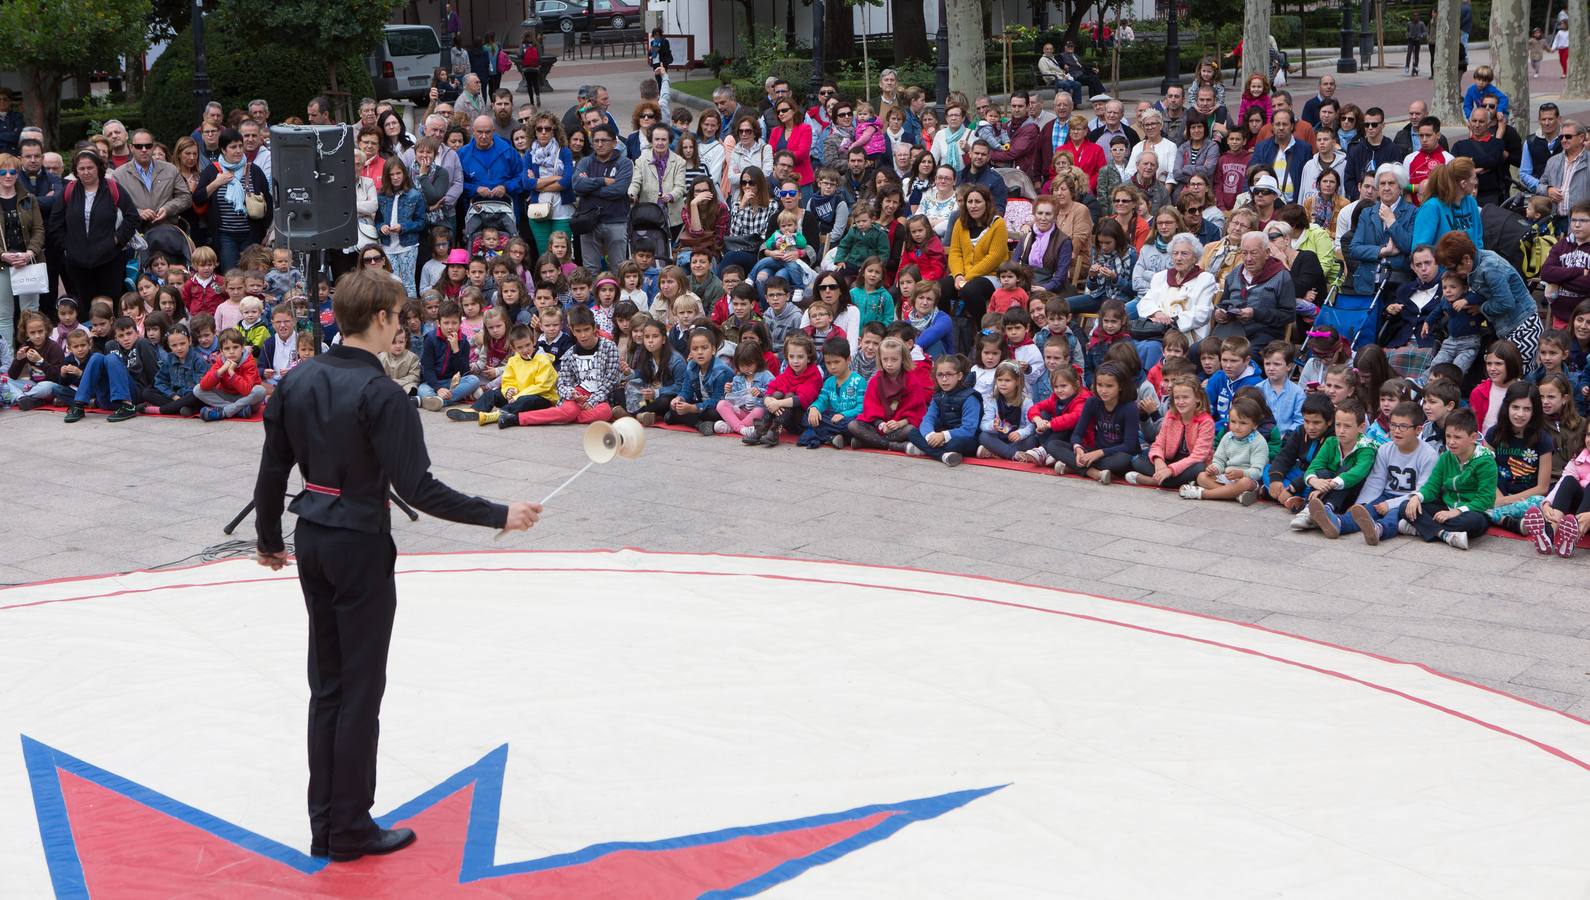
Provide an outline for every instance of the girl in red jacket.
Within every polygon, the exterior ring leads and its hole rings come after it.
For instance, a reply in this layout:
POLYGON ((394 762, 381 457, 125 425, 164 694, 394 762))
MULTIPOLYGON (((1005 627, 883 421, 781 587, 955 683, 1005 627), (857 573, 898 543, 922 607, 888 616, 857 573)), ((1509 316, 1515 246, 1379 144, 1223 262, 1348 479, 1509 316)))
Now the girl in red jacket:
POLYGON ((209 370, 201 379, 193 395, 205 405, 200 412, 200 418, 210 422, 237 417, 247 418, 253 414, 254 407, 264 402, 266 395, 255 361, 241 333, 235 329, 227 329, 219 335, 220 352, 215 357, 209 370))
POLYGON ((1171 408, 1164 419, 1155 440, 1146 454, 1138 454, 1133 461, 1133 469, 1124 476, 1130 484, 1175 488, 1194 482, 1198 474, 1213 456, 1215 423, 1209 412, 1207 396, 1195 378, 1189 375, 1177 375, 1170 380, 1171 408))
POLYGON ((816 347, 811 337, 803 332, 797 331, 787 335, 784 346, 786 365, 781 373, 768 383, 764 405, 769 413, 757 420, 754 431, 741 440, 747 445, 777 446, 782 430, 787 428, 797 435, 805 426, 806 410, 820 393, 825 376, 821 367, 815 364, 816 347))
POLYGON ((939 237, 935 234, 929 221, 924 215, 914 215, 906 222, 907 236, 903 244, 898 271, 909 265, 917 266, 919 274, 919 280, 937 282, 945 275, 947 266, 947 254, 939 237))
POLYGON ((1086 403, 1093 395, 1084 385, 1082 376, 1073 364, 1055 369, 1051 376, 1052 393, 1049 397, 1033 406, 1027 414, 1036 426, 1036 434, 1040 439, 1040 447, 1017 454, 1014 459, 1047 468, 1052 467, 1057 457, 1053 448, 1069 447, 1073 444, 1072 433, 1086 403))
POLYGON ((927 396, 921 391, 918 379, 913 376, 913 362, 905 342, 896 336, 883 340, 879 350, 879 368, 869 381, 864 397, 862 413, 847 427, 854 443, 864 447, 905 452, 906 436, 920 423, 927 410, 927 396))

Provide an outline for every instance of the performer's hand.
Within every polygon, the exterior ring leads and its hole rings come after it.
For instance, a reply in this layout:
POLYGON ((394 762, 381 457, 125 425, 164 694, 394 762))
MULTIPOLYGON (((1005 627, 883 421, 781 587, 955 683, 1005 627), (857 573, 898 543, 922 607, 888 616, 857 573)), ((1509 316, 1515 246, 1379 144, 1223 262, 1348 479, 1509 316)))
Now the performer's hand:
POLYGON ((521 501, 509 504, 507 520, 503 529, 504 532, 510 532, 530 529, 539 519, 542 508, 540 504, 521 501))
POLYGON ((274 571, 278 571, 289 563, 289 558, 286 550, 269 553, 262 551, 256 551, 256 561, 261 565, 274 571))

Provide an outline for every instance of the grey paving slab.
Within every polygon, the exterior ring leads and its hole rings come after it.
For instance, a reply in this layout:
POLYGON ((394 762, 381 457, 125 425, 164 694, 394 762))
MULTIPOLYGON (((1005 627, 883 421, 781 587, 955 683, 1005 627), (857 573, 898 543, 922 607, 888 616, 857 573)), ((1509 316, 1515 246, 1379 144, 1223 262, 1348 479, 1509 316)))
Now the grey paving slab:
MULTIPOLYGON (((1280 509, 1182 501, 1172 493, 1100 485, 1048 475, 965 466, 956 469, 881 454, 742 447, 732 439, 653 430, 641 461, 593 469, 550 506, 540 528, 499 544, 488 531, 431 520, 394 522, 394 536, 403 553, 441 552, 487 548, 577 549, 634 546, 657 550, 741 553, 907 566, 1019 580, 1245 622, 1424 664, 1573 714, 1590 717, 1590 557, 1539 559, 1525 543, 1485 538, 1468 554, 1402 537, 1373 548, 1354 537, 1330 542, 1317 533, 1291 533, 1280 509)), ((251 495, 261 438, 257 426, 140 419, 114 426, 96 419, 65 427, 57 414, 3 412, 0 429, 9 453, 68 464, 36 466, 0 500, 7 540, 0 561, 0 583, 120 571, 169 562, 223 542, 220 527, 251 495)), ((584 464, 577 428, 485 430, 424 417, 437 474, 455 486, 500 499, 537 499, 584 464)))

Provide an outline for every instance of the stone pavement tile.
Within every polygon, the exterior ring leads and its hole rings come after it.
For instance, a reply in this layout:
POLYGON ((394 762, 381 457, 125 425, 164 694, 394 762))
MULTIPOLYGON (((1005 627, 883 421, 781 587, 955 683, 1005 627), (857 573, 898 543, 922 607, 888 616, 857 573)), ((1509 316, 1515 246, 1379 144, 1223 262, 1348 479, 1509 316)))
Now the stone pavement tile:
POLYGON ((1375 574, 1347 571, 1329 585, 1328 594, 1347 600, 1352 600, 1395 611, 1395 616, 1437 616, 1462 597, 1460 594, 1444 591, 1412 590, 1405 582, 1388 580, 1375 574))
POLYGON ((1245 510, 1233 503, 1206 501, 1183 501, 1172 492, 1160 492, 1153 495, 1175 498, 1175 504, 1166 511, 1165 520, 1176 524, 1201 528, 1211 533, 1236 533, 1258 538, 1272 538, 1287 530, 1288 516, 1278 507, 1271 505, 1261 505, 1245 510))
POLYGON ((1111 543, 1119 539, 1114 535, 1096 533, 1086 529, 1086 523, 1046 521, 1036 527, 1033 522, 1022 520, 1013 522, 1005 515, 1000 523, 988 530, 989 534, 1031 544, 1040 548, 1047 560, 1070 557, 1083 558, 1096 547, 1111 543))
POLYGON ((1534 557, 1534 561, 1521 563, 1513 571, 1515 575, 1533 581, 1571 588, 1562 592, 1561 602, 1568 602, 1574 599, 1583 599, 1590 609, 1590 593, 1582 590, 1590 573, 1590 554, 1581 549, 1572 559, 1564 560, 1555 556, 1541 557, 1533 553, 1532 548, 1529 555, 1534 557))
POLYGON ((1525 556, 1516 551, 1523 551, 1533 556, 1533 551, 1526 542, 1488 537, 1474 543, 1469 551, 1456 551, 1441 542, 1427 543, 1415 537, 1404 536, 1390 542, 1396 546, 1389 558, 1415 560, 1435 564, 1439 569, 1490 574, 1502 574, 1516 568, 1525 561, 1525 556))
POLYGON ((1090 592, 1123 599, 1135 599, 1142 594, 1147 593, 1148 589, 1134 589, 1118 584, 1106 583, 1104 579, 1129 567, 1133 563, 1095 557, 1084 553, 1040 552, 1032 555, 1023 555, 1018 561, 1020 565, 1034 569, 1035 582, 1063 588, 1085 581, 1107 589, 1101 590, 1085 589, 1090 592))
POLYGON ((1280 588, 1259 584, 1236 582, 1229 584, 1226 594, 1220 599, 1226 602, 1273 612, 1336 619, 1362 611, 1368 604, 1332 593, 1328 590, 1317 592, 1298 587, 1280 588))
POLYGON ((1166 522, 1109 514, 1076 517, 1077 526, 1095 532, 1172 546, 1184 546, 1198 536, 1205 533, 1205 529, 1171 522, 1166 522))
POLYGON ((1019 581, 1029 575, 1034 574, 1034 570, 1025 566, 1019 561, 1003 562, 959 555, 951 553, 930 552, 919 556, 904 565, 909 567, 931 571, 981 576, 1013 581, 1019 581))
POLYGON ((1183 572, 1175 569, 1140 563, 1131 565, 1119 572, 1106 576, 1104 581, 1155 591, 1210 600, 1224 600, 1231 592, 1232 586, 1230 582, 1212 576, 1183 572))
POLYGON ((136 570, 151 564, 169 561, 165 560, 142 561, 116 553, 93 550, 76 550, 38 557, 17 567, 23 570, 25 575, 33 575, 25 580, 51 579, 71 576, 113 574, 136 570))
POLYGON ((1578 701, 1583 694, 1577 693, 1568 693, 1512 682, 1507 682, 1502 684, 1488 685, 1509 694, 1558 711, 1565 711, 1578 701))
MULTIPOLYGON (((1340 580, 1341 563, 1329 568, 1315 568, 1297 564, 1290 558, 1283 560, 1271 555, 1266 558, 1251 558, 1240 554, 1220 557, 1217 562, 1201 567, 1198 571, 1225 578, 1283 589, 1329 590, 1329 586, 1340 580)), ((1225 541, 1240 544, 1240 540, 1226 534, 1225 541)))
MULTIPOLYGON (((851 535, 831 535, 814 540, 799 547, 791 548, 829 559, 880 565, 909 566, 931 554, 924 551, 922 547, 907 546, 891 540, 883 540, 873 536, 851 535)), ((699 541, 693 541, 683 535, 685 539, 678 542, 680 550, 701 549, 699 541)), ((925 568, 937 568, 930 562, 923 562, 925 568)))
POLYGON ((1239 623, 1250 623, 1255 622, 1270 614, 1266 611, 1228 604, 1216 600, 1168 591, 1152 591, 1137 599, 1141 603, 1239 623))
POLYGON ((1113 542, 1089 549, 1090 555, 1132 563, 1148 563, 1189 572, 1207 571, 1226 577, 1231 577, 1224 569, 1227 559, 1216 552, 1168 546, 1131 538, 1122 538, 1113 542))
POLYGON ((1337 620, 1285 613, 1277 613, 1261 618, 1254 623, 1276 631, 1363 651, 1377 651, 1395 639, 1396 635, 1377 630, 1350 625, 1337 620))
POLYGON ((1572 636, 1582 635, 1590 626, 1590 609, 1580 610, 1567 608, 1548 603, 1531 603, 1507 597, 1477 597, 1467 596, 1460 599, 1443 610, 1445 614, 1456 617, 1495 623, 1526 629, 1572 636))
POLYGON ((1590 724, 1590 697, 1583 697, 1562 711, 1566 713, 1590 724))
POLYGON ((1382 654, 1397 659, 1421 663, 1442 672, 1491 684, 1511 679, 1537 662, 1536 658, 1465 645, 1445 643, 1419 637, 1399 636, 1381 648, 1382 654))
POLYGON ((1411 585, 1415 590, 1448 591, 1471 597, 1489 597, 1501 602, 1523 602, 1527 603, 1548 602, 1561 595, 1560 588, 1532 582, 1507 575, 1487 572, 1461 571, 1439 568, 1422 577, 1411 585))
POLYGON ((1579 637, 1513 627, 1442 615, 1429 617, 1385 615, 1382 608, 1372 607, 1346 616, 1347 624, 1390 631, 1404 636, 1532 658, 1562 661, 1590 659, 1590 641, 1579 637))
POLYGON ((1512 684, 1546 689, 1574 696, 1584 696, 1590 693, 1590 660, 1565 661, 1557 660, 1542 660, 1511 679, 1512 684))
MULTIPOLYGON (((1287 561, 1303 566, 1339 571, 1355 576, 1376 578, 1391 591, 1424 576, 1436 567, 1429 562, 1388 556, 1384 554, 1368 554, 1359 552, 1360 548, 1368 550, 1359 541, 1356 545, 1345 540, 1327 541, 1314 531, 1298 536, 1307 539, 1306 545, 1287 561)), ((1395 548, 1399 541, 1387 541, 1378 546, 1395 548)))
POLYGON ((1109 573, 1111 564, 1099 561, 1091 571, 1084 571, 1081 576, 1059 571, 1046 565, 1042 570, 1030 573, 1022 578, 1023 582, 1117 600, 1136 601, 1145 597, 1151 592, 1144 590, 1094 579, 1109 573), (1094 577, 1086 577, 1089 573, 1094 577))

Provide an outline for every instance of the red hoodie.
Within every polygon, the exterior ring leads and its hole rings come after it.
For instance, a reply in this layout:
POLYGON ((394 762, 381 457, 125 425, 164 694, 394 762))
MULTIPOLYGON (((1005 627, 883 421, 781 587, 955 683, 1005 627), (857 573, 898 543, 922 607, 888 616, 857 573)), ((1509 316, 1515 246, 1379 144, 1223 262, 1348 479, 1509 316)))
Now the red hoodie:
POLYGON ((922 248, 902 250, 900 268, 916 264, 924 280, 938 281, 946 274, 947 256, 941 241, 937 235, 930 235, 929 241, 922 248))
MULTIPOLYGON (((1058 394, 1052 394, 1047 398, 1032 406, 1028 413, 1029 420, 1048 419, 1052 431, 1063 432, 1073 429, 1079 420, 1085 403, 1093 396, 1089 388, 1081 387, 1077 393, 1060 408, 1058 394)), ((1086 445, 1088 441, 1080 439, 1087 436, 1073 436, 1074 442, 1086 445)))
POLYGON ((908 388, 894 409, 887 409, 879 396, 879 378, 881 371, 870 379, 864 396, 862 413, 856 418, 860 421, 873 423, 903 418, 914 426, 919 426, 927 410, 927 402, 931 394, 924 394, 918 381, 913 376, 919 367, 915 367, 907 376, 908 388))
POLYGON ((815 365, 809 365, 801 372, 796 374, 789 365, 767 385, 768 394, 781 393, 787 396, 793 395, 802 407, 808 407, 814 402, 820 393, 825 376, 821 368, 815 365))
POLYGON ((224 376, 217 374, 225 361, 224 353, 217 353, 212 362, 211 367, 200 380, 200 388, 207 390, 218 390, 224 393, 247 396, 261 381, 256 362, 250 354, 245 353, 234 371, 224 376))
POLYGON ((213 278, 208 286, 201 285, 196 277, 190 277, 184 282, 181 292, 184 306, 189 315, 206 314, 213 315, 220 305, 230 298, 224 287, 224 281, 218 273, 213 278))

